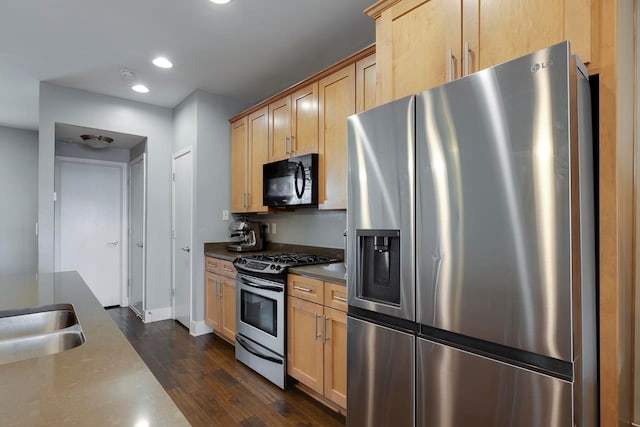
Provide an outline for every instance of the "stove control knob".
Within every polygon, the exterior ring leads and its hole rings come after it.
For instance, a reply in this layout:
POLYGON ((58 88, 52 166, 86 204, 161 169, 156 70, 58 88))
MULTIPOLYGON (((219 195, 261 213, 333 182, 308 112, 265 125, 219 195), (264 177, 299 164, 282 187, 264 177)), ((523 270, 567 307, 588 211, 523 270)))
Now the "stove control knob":
POLYGON ((275 269, 280 270, 281 268, 281 266, 279 265, 275 267, 277 268, 275 269))
POLYGON ((276 266, 272 265, 270 267, 271 270, 275 269, 275 267, 276 266))

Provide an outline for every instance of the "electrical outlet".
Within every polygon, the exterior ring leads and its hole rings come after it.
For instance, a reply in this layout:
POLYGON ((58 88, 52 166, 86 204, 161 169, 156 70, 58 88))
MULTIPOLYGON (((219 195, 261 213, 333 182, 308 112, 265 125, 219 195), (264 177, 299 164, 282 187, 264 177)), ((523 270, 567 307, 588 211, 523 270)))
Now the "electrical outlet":
POLYGON ((229 219, 229 211, 227 210, 223 210, 222 213, 222 220, 224 221, 228 221, 229 219))
POLYGON ((272 223, 271 226, 271 234, 277 234, 277 227, 276 223, 272 223))

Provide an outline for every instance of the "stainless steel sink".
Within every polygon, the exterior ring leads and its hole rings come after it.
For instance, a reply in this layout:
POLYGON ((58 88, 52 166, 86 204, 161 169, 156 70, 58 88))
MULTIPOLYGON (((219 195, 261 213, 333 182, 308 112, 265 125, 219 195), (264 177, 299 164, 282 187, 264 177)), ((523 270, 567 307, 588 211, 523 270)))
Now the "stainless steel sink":
POLYGON ((86 341, 72 305, 66 304, 57 304, 55 305, 29 308, 17 310, 0 311, 0 364, 58 353, 78 346, 86 341))
POLYGON ((72 304, 57 304, 52 305, 14 310, 0 311, 0 340, 24 336, 47 333, 66 328, 74 325, 78 323, 72 304))

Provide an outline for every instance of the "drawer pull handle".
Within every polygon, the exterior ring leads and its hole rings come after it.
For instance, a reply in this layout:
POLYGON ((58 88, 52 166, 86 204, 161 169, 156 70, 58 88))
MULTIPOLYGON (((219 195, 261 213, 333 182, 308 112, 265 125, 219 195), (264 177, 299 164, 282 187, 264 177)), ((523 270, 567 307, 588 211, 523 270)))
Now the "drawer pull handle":
POLYGON ((333 296, 333 299, 338 301, 345 302, 346 304, 347 300, 347 299, 343 297, 335 296, 333 296))
POLYGON ((229 272, 233 272, 233 269, 225 265, 224 267, 223 265, 223 268, 224 270, 229 272))
POLYGON ((293 288, 300 291, 307 292, 312 292, 312 290, 308 288, 301 287, 296 285, 294 285, 293 288))

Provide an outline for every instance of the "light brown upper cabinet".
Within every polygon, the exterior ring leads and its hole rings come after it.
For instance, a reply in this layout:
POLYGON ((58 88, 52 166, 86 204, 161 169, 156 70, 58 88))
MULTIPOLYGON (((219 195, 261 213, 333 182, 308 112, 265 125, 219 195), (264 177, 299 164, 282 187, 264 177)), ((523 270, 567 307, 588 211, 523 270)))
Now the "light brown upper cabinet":
POLYGON ((268 126, 268 109, 265 107, 232 123, 231 148, 231 209, 232 213, 251 212, 263 212, 269 209, 262 205, 262 192, 263 188, 262 165, 267 162, 268 152, 268 139, 269 135, 268 126))
POLYGON ((268 208, 262 204, 263 197, 263 164, 268 163, 268 139, 269 135, 268 122, 268 108, 265 107, 249 115, 248 119, 249 151, 249 183, 247 201, 247 212, 267 212, 268 208))
POLYGON ((365 11, 376 20, 377 102, 383 103, 425 90, 471 73, 509 60, 567 39, 571 40, 573 52, 578 54, 584 62, 591 62, 591 2, 595 0, 380 0, 365 11))
POLYGON ((248 118, 244 117, 230 124, 231 125, 231 188, 230 192, 231 202, 230 204, 232 212, 246 212, 247 207, 246 198, 246 191, 248 184, 248 161, 249 156, 248 145, 248 118))
POLYGON ((374 107, 377 105, 376 98, 376 55, 374 54, 356 62, 356 112, 359 113, 374 107))
POLYGON ((319 158, 319 184, 318 209, 346 209, 346 176, 347 164, 346 160, 347 134, 347 117, 356 113, 355 77, 356 69, 355 63, 335 72, 319 81, 319 144, 318 148, 319 158))
POLYGON ((280 160, 305 154, 318 152, 318 82, 314 82, 289 95, 272 102, 268 105, 269 123, 269 139, 268 162, 280 160))

